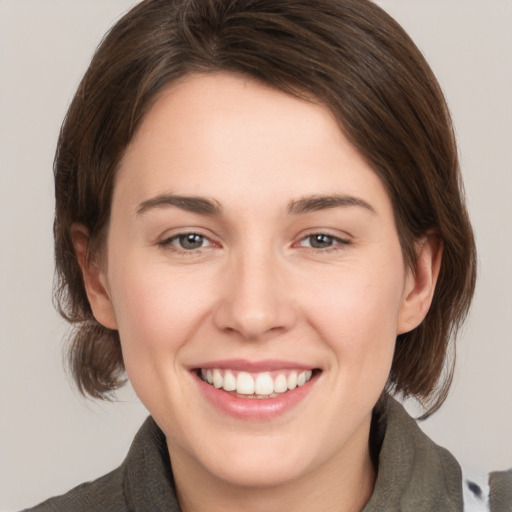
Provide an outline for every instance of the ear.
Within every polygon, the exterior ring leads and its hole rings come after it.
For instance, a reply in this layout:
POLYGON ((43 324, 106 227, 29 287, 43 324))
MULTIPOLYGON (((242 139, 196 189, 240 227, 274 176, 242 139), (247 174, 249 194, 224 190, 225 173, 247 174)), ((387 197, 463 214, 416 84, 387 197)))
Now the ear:
POLYGON ((77 259, 81 269, 84 283, 88 299, 95 318, 98 322, 109 329, 114 330, 118 328, 109 292, 104 265, 100 262, 98 257, 90 253, 90 248, 89 246, 90 238, 88 229, 80 223, 74 223, 71 227, 71 236, 77 259))
POLYGON ((443 246, 441 239, 435 234, 428 234, 419 240, 416 245, 416 268, 407 270, 407 272, 398 321, 398 325, 397 334, 409 332, 421 324, 428 312, 432 301, 441 265, 443 246))

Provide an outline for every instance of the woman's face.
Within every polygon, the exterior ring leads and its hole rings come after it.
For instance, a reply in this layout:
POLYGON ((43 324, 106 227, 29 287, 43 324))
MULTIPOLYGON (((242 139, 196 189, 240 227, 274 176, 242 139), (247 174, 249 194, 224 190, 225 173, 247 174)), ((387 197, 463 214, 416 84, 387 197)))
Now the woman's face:
POLYGON ((127 149, 116 179, 106 251, 106 262, 100 274, 106 297, 90 299, 97 318, 105 325, 119 330, 127 373, 137 394, 165 433, 175 467, 239 485, 276 485, 349 463, 356 465, 366 458, 371 412, 385 385, 390 370, 396 335, 411 326, 407 302, 415 280, 404 266, 390 201, 382 182, 342 134, 330 111, 320 105, 305 102, 238 75, 222 74, 191 75, 168 87, 150 110, 127 149))

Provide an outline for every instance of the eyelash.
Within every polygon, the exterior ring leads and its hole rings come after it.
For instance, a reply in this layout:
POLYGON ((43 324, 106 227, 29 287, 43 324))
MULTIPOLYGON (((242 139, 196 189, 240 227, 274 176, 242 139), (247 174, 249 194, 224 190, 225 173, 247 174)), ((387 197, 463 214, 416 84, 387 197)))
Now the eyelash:
MULTIPOLYGON (((187 232, 179 233, 159 242, 158 245, 163 248, 179 254, 190 255, 199 254, 203 249, 218 246, 215 242, 213 242, 206 236, 196 232, 187 232), (202 242, 209 241, 208 245, 190 249, 183 248, 175 244, 175 242, 182 243, 187 237, 200 237, 202 242)), ((314 232, 303 237, 296 243, 292 247, 302 247, 311 252, 324 254, 338 251, 351 244, 350 240, 337 237, 328 233, 322 232, 314 232), (310 242, 315 237, 323 237, 331 243, 328 247, 318 248, 300 245, 309 238, 310 242)))
POLYGON ((310 233, 302 238, 298 243, 299 246, 304 247, 316 253, 329 253, 341 250, 347 246, 351 244, 351 242, 349 239, 345 239, 323 232, 313 232, 315 233, 310 233), (315 238, 316 237, 323 237, 330 240, 332 244, 327 247, 321 248, 317 248, 309 246, 301 246, 300 244, 306 240, 315 238))
POLYGON ((192 232, 187 232, 179 233, 159 242, 158 245, 163 248, 180 254, 190 255, 194 254, 198 254, 201 250, 213 246, 217 245, 207 237, 199 233, 191 231, 192 232), (192 249, 187 249, 174 244, 177 240, 179 243, 188 237, 193 237, 193 236, 201 238, 203 242, 208 240, 209 244, 208 245, 192 249))

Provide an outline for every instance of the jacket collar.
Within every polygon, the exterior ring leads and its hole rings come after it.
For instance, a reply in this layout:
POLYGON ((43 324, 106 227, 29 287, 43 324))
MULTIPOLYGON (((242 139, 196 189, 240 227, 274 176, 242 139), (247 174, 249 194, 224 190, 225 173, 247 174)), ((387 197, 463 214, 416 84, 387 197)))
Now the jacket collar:
POLYGON ((123 490, 128 510, 136 512, 180 512, 176 494, 165 436, 152 418, 148 417, 135 437, 129 452, 122 466, 123 476, 123 490))
POLYGON ((401 405, 391 397, 387 397, 382 413, 374 421, 373 435, 378 437, 381 445, 378 461, 378 472, 374 492, 362 512, 380 512, 387 510, 406 512, 428 511, 459 512, 464 509, 461 485, 462 478, 461 469, 452 455, 445 449, 437 445, 426 436, 401 405))
MULTIPOLYGON (((401 405, 388 396, 380 413, 375 413, 372 428, 372 445, 380 447, 378 454, 378 474, 373 494, 362 512, 374 512, 393 511, 408 512, 429 511, 458 512, 463 510, 461 483, 462 477, 459 465, 448 451, 438 446, 425 435, 401 405)), ((123 489, 129 509, 138 512, 180 512, 175 489, 165 436, 150 416, 140 429, 122 466, 123 474, 123 489)))

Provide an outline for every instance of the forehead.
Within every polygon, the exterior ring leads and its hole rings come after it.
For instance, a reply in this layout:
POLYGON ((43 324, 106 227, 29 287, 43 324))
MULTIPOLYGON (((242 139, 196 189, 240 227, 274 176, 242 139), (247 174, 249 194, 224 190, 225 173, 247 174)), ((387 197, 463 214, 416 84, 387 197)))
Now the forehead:
POLYGON ((237 190, 240 194, 249 190, 254 197, 265 190, 267 198, 286 192, 287 196, 283 201, 312 192, 320 194, 336 193, 351 194, 365 190, 369 197, 382 193, 382 183, 354 147, 347 141, 331 111, 320 103, 300 99, 243 76, 225 73, 207 74, 191 74, 168 86, 150 109, 126 150, 120 169, 116 189, 122 188, 129 191, 141 201, 157 194, 170 191, 185 194, 213 196, 221 200, 224 195, 237 190))

